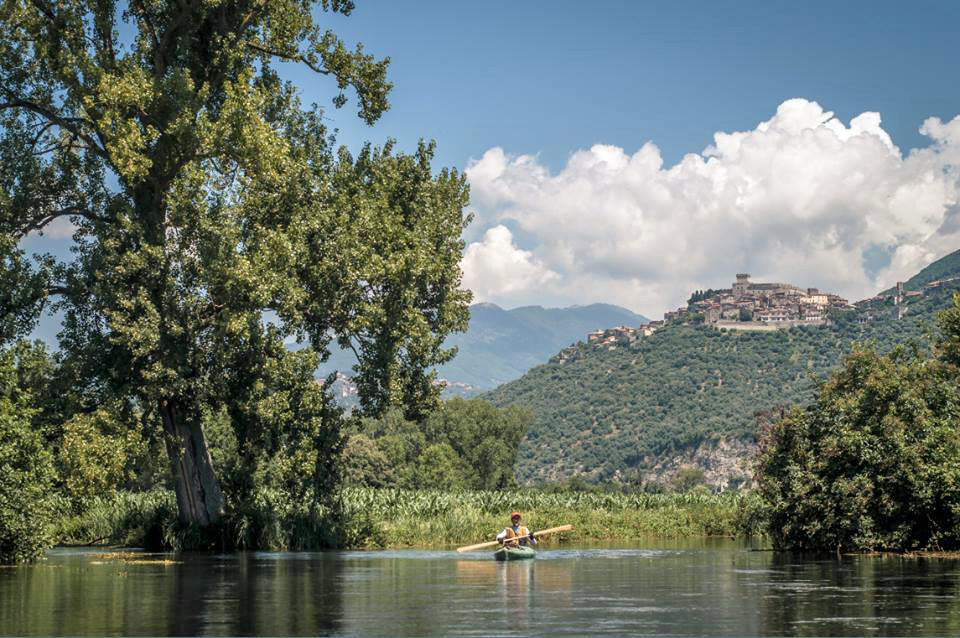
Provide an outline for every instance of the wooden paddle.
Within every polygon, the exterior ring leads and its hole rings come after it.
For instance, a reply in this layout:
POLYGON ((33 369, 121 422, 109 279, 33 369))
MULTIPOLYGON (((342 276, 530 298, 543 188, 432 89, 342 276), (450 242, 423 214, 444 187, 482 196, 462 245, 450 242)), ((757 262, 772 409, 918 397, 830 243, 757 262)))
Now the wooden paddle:
MULTIPOLYGON (((486 542, 457 548, 456 551, 459 553, 490 547, 500 544, 500 541, 495 540, 495 541, 486 542)), ((572 529, 572 525, 569 524, 534 532, 534 537, 539 537, 548 534, 566 531, 572 529)), ((526 537, 518 536, 512 540, 519 540, 526 537)), ((508 541, 512 539, 505 539, 508 541)))

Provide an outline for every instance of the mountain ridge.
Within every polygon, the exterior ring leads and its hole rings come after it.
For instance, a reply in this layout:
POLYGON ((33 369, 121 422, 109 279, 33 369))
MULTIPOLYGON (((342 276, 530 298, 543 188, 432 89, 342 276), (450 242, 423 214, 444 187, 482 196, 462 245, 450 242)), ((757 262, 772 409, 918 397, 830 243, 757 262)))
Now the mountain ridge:
MULTIPOLYGON (((455 394, 471 395, 487 390, 520 377, 531 368, 545 362, 560 349, 585 338, 588 331, 619 325, 639 326, 650 322, 647 318, 622 307, 611 304, 599 303, 563 308, 547 308, 537 305, 520 306, 509 310, 490 302, 481 302, 471 306, 470 321, 467 332, 451 334, 444 345, 458 347, 458 353, 452 361, 438 368, 438 377, 450 382, 450 388, 455 394)), ((341 350, 333 353, 317 374, 322 377, 337 371, 349 376, 356 359, 351 351, 341 350)))

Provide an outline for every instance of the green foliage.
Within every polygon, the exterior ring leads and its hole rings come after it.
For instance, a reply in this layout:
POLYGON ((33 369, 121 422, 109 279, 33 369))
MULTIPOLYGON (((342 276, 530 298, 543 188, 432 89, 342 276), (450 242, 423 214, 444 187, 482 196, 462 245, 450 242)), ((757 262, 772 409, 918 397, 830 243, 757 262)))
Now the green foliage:
POLYGON ((56 525, 56 536, 62 543, 96 544, 106 543, 142 547, 159 550, 181 548, 175 496, 172 491, 158 489, 145 492, 116 491, 88 498, 82 511, 75 512, 69 502, 61 504, 61 512, 56 525))
POLYGON ((103 408, 88 414, 77 414, 63 425, 63 433, 56 452, 59 480, 75 511, 82 511, 93 497, 105 497, 128 485, 133 479, 138 460, 149 454, 149 446, 140 429, 127 427, 117 419, 118 411, 103 408))
POLYGON ((280 490, 297 499, 305 499, 308 493, 320 496, 332 494, 339 481, 340 471, 337 461, 343 442, 340 426, 341 412, 322 385, 313 379, 312 373, 318 358, 310 349, 289 353, 281 343, 273 342, 267 347, 236 351, 227 372, 236 391, 222 404, 218 412, 209 412, 204 420, 209 436, 212 455, 220 472, 225 490, 227 512, 245 510, 258 490, 280 490), (239 360, 249 357, 246 364, 239 360))
POLYGON ((698 487, 703 486, 706 482, 705 475, 702 469, 695 467, 684 467, 679 470, 671 483, 675 491, 683 493, 691 491, 698 487))
POLYGON ((446 442, 467 465, 466 485, 473 489, 504 489, 515 485, 513 468, 517 458, 518 447, 529 425, 531 418, 527 412, 518 408, 497 409, 487 401, 455 398, 446 402, 426 420, 425 429, 429 440, 446 442))
MULTIPOLYGON (((838 370, 820 387, 814 402, 804 409, 796 409, 764 431, 758 463, 760 490, 768 508, 770 533, 776 547, 807 549, 955 549, 960 547, 960 371, 951 360, 949 347, 939 360, 919 349, 901 348, 886 356, 867 349, 848 356, 838 370)), ((943 314, 941 323, 948 346, 960 307, 960 296, 951 310, 943 314)))
POLYGON ((414 478, 414 485, 426 488, 436 488, 441 487, 445 489, 460 490, 467 487, 469 468, 463 458, 446 442, 429 444, 422 452, 418 458, 414 478))
POLYGON ((740 307, 738 314, 738 321, 753 321, 753 314, 751 309, 744 307, 740 307))
POLYGON ((393 470, 387 457, 374 441, 364 434, 354 434, 348 438, 342 454, 344 483, 348 485, 378 487, 385 487, 394 483, 393 470))
MULTIPOLYGON (((217 529, 216 548, 258 548, 274 550, 364 547, 447 546, 490 540, 506 523, 511 510, 523 511, 525 523, 534 529, 572 523, 573 531, 547 540, 640 540, 653 537, 669 538, 712 535, 749 536, 760 533, 760 502, 753 494, 664 494, 537 491, 469 491, 345 488, 333 506, 313 509, 269 490, 258 493, 252 509, 239 518, 230 518, 217 529)), ((64 541, 80 543, 108 542, 162 549, 185 549, 197 546, 195 533, 177 523, 175 499, 169 490, 135 494, 122 492, 105 499, 95 499, 84 513, 63 518, 57 533, 64 541)))
POLYGON ((759 500, 748 494, 665 494, 537 491, 449 491, 352 488, 344 491, 342 499, 353 511, 364 511, 379 532, 379 543, 385 545, 427 545, 464 544, 489 540, 506 524, 511 511, 522 511, 526 526, 536 529, 571 523, 575 529, 563 537, 572 540, 636 540, 651 537, 672 537, 718 535, 751 535, 759 530, 759 500))
POLYGON ((431 369, 453 356, 442 339, 466 325, 470 292, 459 289, 466 182, 456 171, 432 169, 433 144, 422 143, 413 154, 395 153, 389 140, 379 149, 366 146, 355 156, 336 146, 319 107, 303 108, 294 87, 279 77, 277 63, 297 63, 329 78, 333 107, 345 106, 349 90, 357 97, 359 118, 372 125, 388 107, 387 63, 343 43, 325 24, 328 12, 349 15, 353 5, 339 0, 297 3, 268 0, 253 5, 214 3, 25 2, 13 0, 0 8, 0 345, 28 332, 48 305, 63 312, 61 390, 69 405, 49 404, 73 430, 64 464, 90 486, 116 476, 94 477, 79 469, 103 440, 80 452, 78 432, 94 433, 72 416, 117 406, 146 432, 144 439, 166 443, 183 521, 208 526, 227 510, 247 507, 257 490, 283 489, 294 498, 329 494, 336 481, 342 419, 312 375, 333 339, 360 356, 355 374, 365 412, 376 416, 393 407, 418 420, 438 402, 431 369), (17 242, 58 219, 74 224, 72 259, 27 258, 17 242), (203 421, 225 414, 232 433, 218 432, 226 475, 218 476, 209 457, 203 421), (284 343, 292 338, 303 346, 297 354, 287 353, 284 343))
POLYGON ((954 293, 953 305, 940 313, 938 317, 940 332, 937 342, 940 352, 940 357, 945 361, 956 366, 960 366, 960 293, 954 293))
POLYGON ((828 325, 767 332, 720 331, 708 326, 667 326, 651 336, 612 350, 581 344, 575 354, 532 369, 525 376, 483 396, 498 407, 521 406, 530 410, 535 418, 520 446, 516 472, 520 482, 556 481, 579 474, 589 481, 612 481, 617 472, 651 469, 659 460, 716 440, 755 441, 758 415, 809 402, 818 383, 859 343, 874 343, 881 353, 908 341, 931 343, 929 333, 937 312, 949 306, 953 290, 933 290, 918 298, 911 298, 907 314, 899 322, 891 317, 892 306, 849 311, 828 325))
POLYGON ((390 412, 380 419, 363 419, 359 425, 360 431, 349 438, 343 457, 347 484, 374 487, 389 485, 411 488, 456 489, 502 489, 515 485, 513 470, 517 456, 517 450, 530 419, 528 413, 515 408, 500 410, 485 401, 454 398, 444 403, 421 422, 408 421, 398 411, 390 412))
POLYGON ((17 383, 17 368, 13 351, 0 352, 0 563, 14 563, 36 560, 51 541, 50 529, 53 513, 52 487, 54 478, 52 459, 40 433, 34 429, 30 419, 36 412, 30 393, 17 383))

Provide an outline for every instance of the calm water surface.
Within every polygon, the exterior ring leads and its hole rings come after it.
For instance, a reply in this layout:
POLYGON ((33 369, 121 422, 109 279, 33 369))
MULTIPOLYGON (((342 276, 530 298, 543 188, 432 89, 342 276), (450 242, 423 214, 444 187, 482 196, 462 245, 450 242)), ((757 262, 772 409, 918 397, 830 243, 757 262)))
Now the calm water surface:
POLYGON ((0 569, 0 634, 113 635, 255 634, 288 635, 521 635, 525 634, 932 635, 960 635, 960 560, 864 556, 825 559, 780 555, 723 542, 697 542, 684 545, 650 545, 643 547, 543 547, 535 561, 498 563, 486 552, 460 556, 451 551, 380 551, 366 552, 139 555, 139 561, 122 561, 99 550, 56 549, 40 565, 0 569))

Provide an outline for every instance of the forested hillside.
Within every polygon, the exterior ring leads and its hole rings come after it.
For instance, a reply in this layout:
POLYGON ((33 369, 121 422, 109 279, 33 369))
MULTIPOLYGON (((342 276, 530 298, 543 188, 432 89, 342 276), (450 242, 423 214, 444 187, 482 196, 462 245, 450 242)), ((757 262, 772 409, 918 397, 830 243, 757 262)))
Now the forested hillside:
MULTIPOLYGON (((636 476, 653 466, 705 442, 754 440, 758 415, 809 401, 814 384, 858 344, 874 344, 881 352, 911 340, 925 347, 937 311, 946 307, 956 286, 948 285, 908 299, 908 312, 900 321, 894 318, 891 304, 875 304, 836 315, 830 325, 801 327, 773 332, 729 332, 706 326, 670 325, 649 337, 610 348, 584 344, 486 395, 496 406, 524 406, 534 413, 534 422, 521 446, 516 475, 520 481, 565 479, 577 475, 598 480, 636 476)), ((931 266, 941 278, 955 274, 956 269, 931 266)), ((956 253, 941 260, 956 261, 956 253)))

